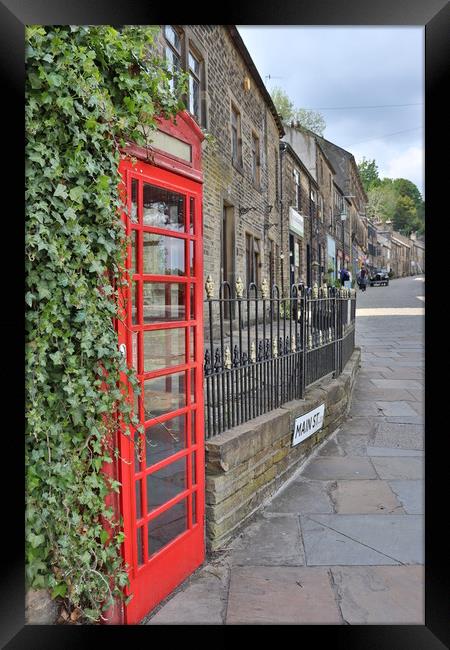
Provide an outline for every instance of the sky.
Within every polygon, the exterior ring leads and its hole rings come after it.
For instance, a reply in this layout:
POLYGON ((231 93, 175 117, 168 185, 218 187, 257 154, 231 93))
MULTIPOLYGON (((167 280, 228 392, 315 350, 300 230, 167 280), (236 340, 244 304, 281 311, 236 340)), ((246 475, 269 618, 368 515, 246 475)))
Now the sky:
POLYGON ((424 197, 424 27, 364 27, 246 26, 237 27, 268 91, 278 86, 285 91, 296 108, 314 109, 322 114, 327 126, 323 134, 325 138, 351 152, 358 163, 364 158, 376 161, 380 177, 406 178, 415 183, 424 197))

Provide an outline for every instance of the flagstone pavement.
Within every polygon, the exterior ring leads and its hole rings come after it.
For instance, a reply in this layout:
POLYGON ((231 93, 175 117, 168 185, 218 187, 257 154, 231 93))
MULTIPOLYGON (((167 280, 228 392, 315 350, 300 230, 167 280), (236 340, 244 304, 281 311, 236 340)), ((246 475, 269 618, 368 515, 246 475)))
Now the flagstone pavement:
POLYGON ((150 625, 161 624, 424 624, 424 320, 423 313, 411 315, 411 308, 423 305, 424 283, 423 276, 392 281, 388 287, 371 288, 357 297, 357 342, 363 353, 348 419, 312 455, 307 463, 266 505, 257 517, 226 549, 214 555, 143 622, 150 625), (393 316, 391 308, 400 305, 393 316))

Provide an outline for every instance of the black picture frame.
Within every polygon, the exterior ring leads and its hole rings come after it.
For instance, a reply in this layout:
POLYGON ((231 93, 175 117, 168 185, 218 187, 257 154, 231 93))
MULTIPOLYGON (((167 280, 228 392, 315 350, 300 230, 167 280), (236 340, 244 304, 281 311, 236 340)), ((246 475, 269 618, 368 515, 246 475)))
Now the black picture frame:
MULTIPOLYGON (((449 619, 448 541, 444 528, 446 522, 447 458, 442 448, 446 435, 446 379, 436 382, 431 363, 435 357, 441 360, 442 348, 437 351, 437 342, 444 344, 446 331, 433 315, 433 305, 444 299, 446 273, 438 268, 439 261, 445 261, 445 248, 437 249, 439 219, 443 225, 448 210, 443 200, 448 164, 439 160, 441 150, 445 153, 446 117, 446 74, 450 60, 450 6, 445 0, 376 0, 340 0, 285 1, 261 0, 256 4, 225 6, 222 17, 214 16, 215 23, 275 25, 416 25, 425 27, 425 143, 425 165, 427 226, 426 401, 426 499, 425 626, 303 626, 300 631, 294 630, 295 643, 306 643, 306 631, 316 647, 328 640, 333 648, 433 650, 450 646, 449 619)), ((0 0, 0 67, 2 79, 3 126, 3 233, 4 251, 9 257, 3 268, 4 292, 0 323, 3 345, 3 376, 4 381, 2 489, 3 570, 1 574, 0 644, 6 648, 73 648, 111 640, 120 644, 131 635, 153 641, 155 627, 137 626, 25 626, 24 513, 24 447, 22 433, 24 426, 23 375, 24 327, 22 291, 24 287, 23 257, 24 227, 23 211, 18 209, 24 186, 22 178, 24 142, 24 25, 29 24, 148 24, 213 22, 202 4, 190 4, 173 11, 170 19, 163 7, 141 0, 13 0, 0 0)), ((219 639, 225 639, 232 628, 242 626, 224 626, 219 639)), ((209 643, 217 643, 210 635, 209 643)))

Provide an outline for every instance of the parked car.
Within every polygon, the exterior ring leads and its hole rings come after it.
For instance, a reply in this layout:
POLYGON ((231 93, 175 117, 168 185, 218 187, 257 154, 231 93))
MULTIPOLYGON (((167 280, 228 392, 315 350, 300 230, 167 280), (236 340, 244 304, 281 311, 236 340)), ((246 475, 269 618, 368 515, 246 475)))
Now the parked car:
POLYGON ((389 286, 389 275, 387 269, 377 269, 371 276, 369 281, 371 286, 384 286, 382 285, 389 286))

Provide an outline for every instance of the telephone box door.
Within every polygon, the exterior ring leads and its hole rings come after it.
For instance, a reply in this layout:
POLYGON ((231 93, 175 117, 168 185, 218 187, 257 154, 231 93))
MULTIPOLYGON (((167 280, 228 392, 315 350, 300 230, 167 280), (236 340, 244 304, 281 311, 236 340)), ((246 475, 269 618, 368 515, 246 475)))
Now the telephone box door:
POLYGON ((204 434, 202 361, 203 355, 201 183, 176 172, 146 163, 123 160, 120 169, 126 189, 127 205, 123 218, 131 242, 128 252, 128 265, 131 281, 126 291, 127 298, 123 321, 118 324, 119 342, 130 366, 134 366, 139 384, 137 390, 129 390, 143 433, 136 429, 120 434, 121 470, 121 505, 125 532, 124 557, 129 569, 130 585, 126 592, 133 596, 125 608, 125 623, 137 623, 204 561, 204 434))

